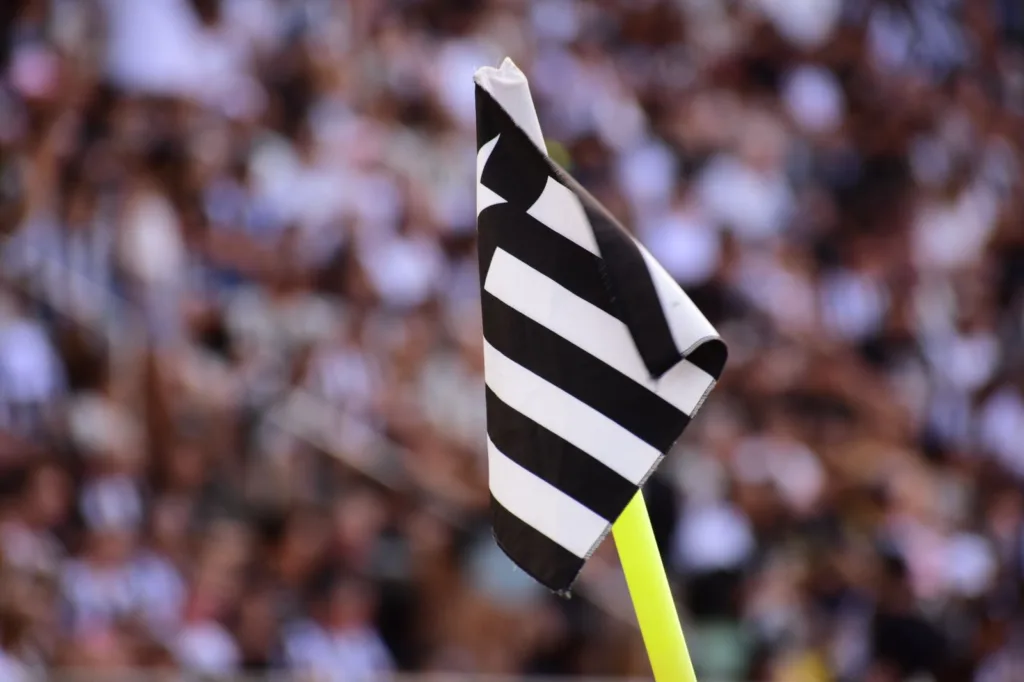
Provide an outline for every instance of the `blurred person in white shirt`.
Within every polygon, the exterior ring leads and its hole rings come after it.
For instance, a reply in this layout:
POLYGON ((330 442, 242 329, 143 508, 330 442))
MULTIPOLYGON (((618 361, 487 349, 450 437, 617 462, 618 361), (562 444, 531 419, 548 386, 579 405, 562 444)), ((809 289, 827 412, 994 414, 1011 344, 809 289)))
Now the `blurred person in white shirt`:
POLYGON ((218 10, 219 2, 205 3, 186 0, 148 0, 142 3, 131 0, 101 0, 105 12, 107 37, 106 72, 113 83, 131 93, 193 99, 218 108, 227 115, 249 115, 259 108, 262 98, 257 84, 248 74, 247 60, 258 38, 240 27, 221 22, 218 10))
POLYGON ((786 171, 786 163, 791 135, 778 118, 764 111, 751 111, 745 115, 745 122, 740 128, 736 150, 721 152, 706 165, 696 182, 696 195, 707 214, 719 224, 727 226, 744 242, 760 243, 769 242, 786 231, 795 209, 795 194, 786 171))
POLYGON ((119 244, 121 266, 131 278, 145 312, 150 334, 159 342, 173 344, 181 340, 182 329, 182 298, 184 291, 187 253, 182 231, 181 218, 158 174, 160 165, 165 161, 164 154, 174 153, 169 143, 150 151, 134 168, 122 211, 119 244))
POLYGON ((321 617, 292 626, 286 635, 285 648, 289 667, 298 671, 307 671, 332 682, 358 682, 376 679, 393 671, 394 665, 390 652, 373 624, 376 610, 376 594, 373 586, 357 578, 336 578, 313 607, 314 612, 319 612, 321 617))
POLYGON ((24 438, 29 438, 40 434, 45 427, 52 422, 56 401, 64 395, 66 386, 65 369, 54 345, 43 326, 29 316, 20 296, 0 289, 0 434, 6 432, 24 438))

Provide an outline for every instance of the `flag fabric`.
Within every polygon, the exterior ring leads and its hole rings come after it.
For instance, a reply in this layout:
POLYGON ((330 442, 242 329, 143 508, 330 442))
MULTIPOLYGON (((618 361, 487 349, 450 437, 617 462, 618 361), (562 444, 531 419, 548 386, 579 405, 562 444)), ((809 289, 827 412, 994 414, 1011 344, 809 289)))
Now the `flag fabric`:
POLYGON ((498 544, 519 567, 552 590, 565 594, 615 521, 683 431, 720 376, 728 353, 716 331, 663 268, 575 181, 538 147, 539 127, 532 136, 521 127, 523 115, 513 116, 476 78, 478 235, 484 341, 489 475, 493 529, 498 544))

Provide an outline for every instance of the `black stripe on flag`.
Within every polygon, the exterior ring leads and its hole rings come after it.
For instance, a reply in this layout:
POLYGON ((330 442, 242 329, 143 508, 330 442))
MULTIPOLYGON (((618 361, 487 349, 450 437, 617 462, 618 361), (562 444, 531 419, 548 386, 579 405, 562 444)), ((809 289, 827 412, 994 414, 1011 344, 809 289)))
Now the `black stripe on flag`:
POLYGON ((682 360, 683 354, 676 346, 650 272, 637 244, 593 202, 581 199, 602 255, 602 264, 607 273, 610 287, 615 293, 613 298, 615 313, 627 326, 639 353, 652 377, 659 378, 682 360))
POLYGON ((584 559, 575 555, 535 529, 506 508, 492 496, 490 499, 493 534, 498 545, 521 569, 545 585, 569 587, 584 565, 584 559))
POLYGON ((688 416, 647 389, 590 354, 484 291, 482 304, 484 337, 495 348, 511 360, 599 412, 663 453, 671 447, 688 423, 688 416))
POLYGON ((496 448, 510 459, 610 522, 614 522, 623 509, 637 492, 638 487, 590 455, 526 417, 502 401, 488 387, 486 394, 488 433, 496 448))
POLYGON ((625 323, 651 378, 660 378, 683 359, 683 351, 676 346, 650 272, 637 244, 627 232, 584 187, 548 159, 548 164, 557 179, 577 195, 590 223, 602 257, 602 267, 613 304, 613 314, 625 323))
POLYGON ((549 177, 554 175, 547 159, 524 132, 520 129, 497 102, 484 89, 476 85, 476 101, 478 129, 477 151, 496 136, 500 136, 480 179, 481 184, 490 189, 507 202, 524 213, 533 206, 542 193, 549 177))
POLYGON ((728 352, 725 342, 720 339, 716 338, 707 340, 686 356, 687 361, 700 368, 717 381, 720 377, 727 360, 728 352))
POLYGON ((497 204, 482 211, 478 219, 478 244, 481 283, 485 281, 496 248, 501 248, 578 296, 607 313, 614 314, 602 276, 600 259, 596 256, 522 211, 509 204, 497 204))

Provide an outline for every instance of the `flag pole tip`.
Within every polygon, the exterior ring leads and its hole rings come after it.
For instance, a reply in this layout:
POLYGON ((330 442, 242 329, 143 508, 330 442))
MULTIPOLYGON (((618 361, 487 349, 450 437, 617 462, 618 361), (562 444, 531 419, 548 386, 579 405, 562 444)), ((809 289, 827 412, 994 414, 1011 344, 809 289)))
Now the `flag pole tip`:
POLYGON ((542 153, 547 154, 547 149, 530 91, 529 82, 525 73, 507 56, 497 68, 488 66, 479 68, 474 75, 474 82, 490 95, 537 147, 542 153))
POLYGON ((527 81, 526 76, 510 57, 505 57, 499 67, 484 66, 477 69, 474 75, 474 81, 491 92, 491 84, 510 86, 519 86, 527 81))

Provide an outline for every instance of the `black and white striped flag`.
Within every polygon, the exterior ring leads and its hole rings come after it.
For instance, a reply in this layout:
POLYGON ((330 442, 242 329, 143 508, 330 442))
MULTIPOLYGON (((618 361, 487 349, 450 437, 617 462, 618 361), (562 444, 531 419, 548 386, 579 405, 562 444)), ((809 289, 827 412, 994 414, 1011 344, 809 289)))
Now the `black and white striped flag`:
POLYGON ((567 591, 591 554, 678 437, 715 384, 726 361, 726 349, 713 327, 660 265, 584 189, 547 157, 524 75, 507 59, 500 69, 482 69, 476 77, 478 234, 484 338, 489 471, 493 527, 497 542, 517 565, 553 591, 567 591))

